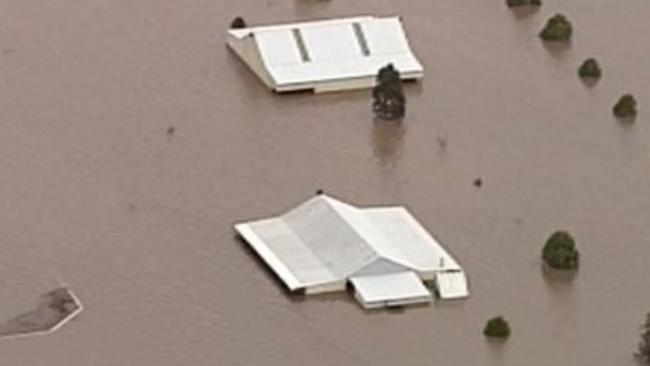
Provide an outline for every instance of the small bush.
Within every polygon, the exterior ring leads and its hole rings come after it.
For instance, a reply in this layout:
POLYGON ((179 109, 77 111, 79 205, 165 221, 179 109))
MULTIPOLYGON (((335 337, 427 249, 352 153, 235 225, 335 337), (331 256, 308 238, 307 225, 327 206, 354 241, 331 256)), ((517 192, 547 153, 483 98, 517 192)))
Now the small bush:
POLYGON ((539 34, 542 39, 548 41, 566 41, 570 39, 572 35, 572 25, 564 15, 560 14, 556 14, 556 15, 549 19, 543 29, 539 34))
POLYGON ((602 74, 601 69, 597 61, 593 58, 587 58, 582 64, 579 68, 578 73, 580 77, 585 78, 600 78, 602 74))
POLYGON ((541 0, 506 0, 506 3, 508 7, 517 7, 530 5, 531 6, 540 6, 541 4, 541 0))
POLYGON ((632 117, 637 114, 637 103, 634 97, 630 94, 624 94, 618 101, 613 108, 613 112, 615 116, 621 118, 632 117))
POLYGON ((507 321, 501 316, 497 316, 488 320, 486 324, 483 332, 485 336, 490 337, 501 338, 505 338, 509 337, 510 333, 510 327, 507 321))
POLYGON ((248 27, 245 21, 241 16, 236 16, 232 21, 230 27, 232 29, 240 29, 248 27))
POLYGON ((647 313, 645 322, 642 326, 640 335, 641 337, 636 355, 641 361, 647 364, 650 364, 650 313, 647 313))
POLYGON ((551 235, 543 248, 542 257, 546 264, 553 268, 562 270, 575 269, 578 267, 579 254, 575 247, 575 241, 569 233, 565 231, 557 231, 551 235))

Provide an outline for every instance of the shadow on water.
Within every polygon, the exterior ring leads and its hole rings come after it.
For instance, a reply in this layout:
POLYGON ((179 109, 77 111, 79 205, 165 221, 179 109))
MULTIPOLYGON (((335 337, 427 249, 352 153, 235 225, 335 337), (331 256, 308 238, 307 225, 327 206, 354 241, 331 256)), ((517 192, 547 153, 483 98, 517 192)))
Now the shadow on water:
POLYGON ((520 6, 522 7, 511 8, 510 10, 515 18, 518 19, 523 19, 528 18, 538 13, 541 7, 537 6, 520 6))
POLYGON ((543 47, 548 51, 550 55, 554 58, 560 59, 565 57, 572 46, 571 41, 542 41, 543 47))
POLYGON ((559 270, 551 268, 544 264, 541 264, 541 271, 550 296, 561 303, 566 303, 571 302, 575 294, 574 283, 578 275, 578 270, 559 270))
POLYGON ((599 78, 586 77, 581 77, 580 79, 582 83, 586 88, 591 89, 595 87, 599 82, 599 78))
POLYGON ((549 286, 556 287, 554 286, 571 285, 578 276, 578 270, 559 270, 551 268, 543 263, 541 266, 541 271, 544 278, 549 286))
POLYGON ((486 338, 485 342, 490 351, 490 355, 493 360, 498 363, 503 361, 505 356, 506 352, 505 344, 507 343, 507 339, 498 338, 484 337, 486 338))
POLYGON ((634 128, 636 119, 636 116, 626 117, 619 117, 613 116, 614 120, 621 126, 626 130, 629 131, 634 128))
POLYGON ((373 127, 371 133, 371 141, 373 154, 378 160, 382 166, 394 166, 401 157, 403 148, 403 143, 406 132, 405 124, 400 120, 392 121, 373 118, 373 127))
POLYGON ((543 276, 549 298, 556 304, 564 306, 564 305, 568 305, 574 302, 577 294, 576 281, 579 270, 555 270, 545 265, 541 265, 542 276, 543 276))
POLYGON ((336 93, 316 93, 311 90, 302 90, 300 91, 283 92, 281 93, 267 91, 267 96, 265 102, 277 108, 289 108, 305 110, 313 110, 313 113, 318 113, 324 108, 337 107, 344 108, 348 105, 356 105, 362 108, 371 103, 371 99, 368 90, 349 90, 336 93))
MULTIPOLYGON (((381 307, 372 309, 368 309, 364 307, 359 301, 355 301, 358 307, 365 315, 372 316, 377 316, 389 314, 394 316, 403 315, 410 311, 415 311, 424 309, 428 308, 432 305, 428 303, 412 304, 395 306, 381 307)), ((354 296, 353 291, 348 291, 350 294, 350 296, 354 296)), ((349 298, 351 302, 353 298, 349 298)))

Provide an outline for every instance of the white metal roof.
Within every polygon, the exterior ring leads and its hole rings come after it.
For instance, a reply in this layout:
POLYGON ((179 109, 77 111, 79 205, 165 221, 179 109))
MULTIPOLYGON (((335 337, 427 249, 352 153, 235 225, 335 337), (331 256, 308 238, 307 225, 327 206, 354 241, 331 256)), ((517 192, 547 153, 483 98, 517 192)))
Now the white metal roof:
POLYGON ((279 276, 291 290, 341 281, 356 276, 366 276, 411 271, 426 273, 442 270, 462 270, 455 261, 403 207, 361 209, 324 195, 317 195, 294 209, 279 217, 238 224, 234 227, 251 246, 279 276))
POLYGON ((469 294, 467 286, 467 282, 464 273, 460 271, 442 271, 437 274, 436 279, 436 287, 441 299, 455 299, 467 297, 469 294))
POLYGON ((410 271, 378 275, 353 277, 350 279, 362 303, 367 307, 374 307, 388 305, 402 305, 411 303, 430 302, 432 298, 430 293, 416 274, 410 271))
POLYGON ((416 270, 423 271, 458 270, 462 269, 456 261, 434 237, 403 207, 376 207, 363 209, 364 214, 390 243, 399 243, 399 245, 389 245, 392 249, 400 252, 401 256, 406 258, 410 266, 416 270))
POLYGON ((313 87, 315 83, 349 79, 374 78, 380 68, 391 63, 399 70, 404 78, 422 78, 423 68, 412 52, 409 45, 399 17, 380 18, 369 16, 359 17, 296 23, 229 30, 228 44, 256 73, 265 73, 272 82, 271 88, 279 89, 303 86, 313 87), (255 52, 244 51, 246 42, 250 42, 255 52), (257 70, 260 65, 263 70, 257 70))

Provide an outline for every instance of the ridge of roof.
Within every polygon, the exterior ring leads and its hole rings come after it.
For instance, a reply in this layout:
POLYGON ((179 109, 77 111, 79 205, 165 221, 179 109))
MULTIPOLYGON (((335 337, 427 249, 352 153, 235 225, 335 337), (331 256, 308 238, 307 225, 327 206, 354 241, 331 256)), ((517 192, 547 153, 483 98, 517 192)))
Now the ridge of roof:
POLYGON ((356 22, 368 21, 378 19, 387 19, 400 18, 396 16, 379 17, 372 15, 358 15, 360 16, 355 16, 340 18, 332 18, 309 20, 305 20, 293 22, 286 22, 266 25, 252 26, 246 28, 234 29, 229 29, 228 32, 233 35, 239 38, 242 38, 256 32, 260 32, 282 30, 297 28, 308 26, 312 27, 345 24, 356 22))
MULTIPOLYGON (((359 208, 341 201, 331 196, 324 194, 319 194, 300 205, 286 214, 289 215, 296 215, 315 205, 324 205, 340 219, 350 231, 359 239, 358 244, 374 254, 364 261, 357 264, 355 268, 349 269, 345 275, 349 276, 375 262, 379 259, 383 259, 406 269, 416 270, 415 266, 410 262, 406 256, 388 240, 383 233, 376 229, 373 224, 365 215, 363 211, 359 208)), ((283 215, 283 219, 288 226, 292 228, 292 222, 283 215)), ((319 253, 314 253, 317 258, 319 253)))

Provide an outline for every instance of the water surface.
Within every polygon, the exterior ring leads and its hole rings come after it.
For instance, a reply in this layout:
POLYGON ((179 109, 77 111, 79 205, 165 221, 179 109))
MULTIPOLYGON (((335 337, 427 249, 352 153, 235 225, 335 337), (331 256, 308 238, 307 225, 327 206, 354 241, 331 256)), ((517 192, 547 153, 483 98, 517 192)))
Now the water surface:
POLYGON ((65 281, 82 300, 87 310, 56 333, 48 336, 0 342, 0 364, 17 366, 210 365, 560 365, 633 365, 638 325, 650 308, 647 280, 650 262, 650 159, 648 119, 650 92, 648 1, 548 0, 537 13, 513 13, 500 1, 394 1, 226 0, 60 1, 6 0, 0 3, 0 210, 0 320, 33 307, 34 298, 65 281), (470 274, 472 295, 468 300, 390 312, 365 313, 348 295, 292 299, 233 235, 232 222, 272 215, 298 204, 319 188, 355 204, 403 204, 450 249, 470 274), (255 24, 361 14, 402 15, 414 50, 427 70, 424 82, 407 86, 408 111, 402 126, 373 122, 368 91, 321 95, 273 96, 225 47, 224 30, 236 14, 255 24), (582 252, 582 267, 572 282, 544 275, 538 259, 543 242, 556 228, 572 231, 582 252), (536 35, 546 19, 559 11, 572 19, 576 34, 568 47, 545 47, 536 35), (611 105, 625 91, 636 94, 641 111, 634 125, 621 125, 611 115, 611 105), (514 335, 504 344, 487 343, 481 333, 485 320, 500 313, 510 320, 514 335), (580 62, 595 55, 605 72, 598 85, 587 87, 575 76, 580 62), (479 176, 484 184, 479 190, 471 183, 479 176))

